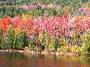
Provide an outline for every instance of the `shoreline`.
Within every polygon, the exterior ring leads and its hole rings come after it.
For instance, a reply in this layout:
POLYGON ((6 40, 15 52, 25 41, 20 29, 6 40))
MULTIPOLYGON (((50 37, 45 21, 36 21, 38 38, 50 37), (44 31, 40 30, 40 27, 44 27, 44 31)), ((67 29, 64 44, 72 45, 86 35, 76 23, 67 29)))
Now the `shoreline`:
POLYGON ((13 53, 11 52, 17 53, 15 52, 26 54, 26 55, 29 54, 27 55, 32 54, 37 54, 50 55, 63 56, 80 56, 80 54, 76 53, 78 54, 69 52, 68 53, 64 52, 48 52, 44 51, 40 52, 32 51, 28 50, 30 51, 24 50, 0 50, 0 52, 7 52, 5 53, 9 52, 13 53))

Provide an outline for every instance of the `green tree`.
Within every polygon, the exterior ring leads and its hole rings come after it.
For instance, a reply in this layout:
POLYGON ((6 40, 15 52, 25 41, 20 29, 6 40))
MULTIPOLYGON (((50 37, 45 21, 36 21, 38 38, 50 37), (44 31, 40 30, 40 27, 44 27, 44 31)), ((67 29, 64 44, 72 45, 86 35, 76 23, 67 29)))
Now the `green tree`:
POLYGON ((6 40, 6 42, 8 46, 8 48, 14 48, 14 42, 15 34, 15 30, 12 28, 10 28, 7 32, 5 42, 6 40))
POLYGON ((3 31, 4 30, 0 29, 0 49, 2 49, 2 45, 3 35, 3 31))
POLYGON ((81 50, 81 54, 90 54, 90 30, 87 30, 81 37, 83 38, 81 38, 83 42, 82 43, 81 50))
POLYGON ((35 47, 33 38, 28 38, 28 47, 29 47, 31 51, 33 51, 35 47))
POLYGON ((20 33, 16 35, 15 39, 15 43, 14 44, 16 49, 21 49, 27 46, 28 46, 28 41, 27 36, 25 32, 20 32, 20 33))

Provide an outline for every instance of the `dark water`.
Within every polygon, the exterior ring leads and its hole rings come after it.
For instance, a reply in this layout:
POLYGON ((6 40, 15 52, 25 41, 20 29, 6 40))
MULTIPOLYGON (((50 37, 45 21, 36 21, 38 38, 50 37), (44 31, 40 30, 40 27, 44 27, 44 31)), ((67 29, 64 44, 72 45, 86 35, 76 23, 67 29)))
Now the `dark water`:
POLYGON ((24 54, 26 55, 19 53, 0 53, 0 67, 90 67, 90 58, 88 57, 77 57, 63 56, 49 55, 47 56, 39 54, 37 55, 30 55, 24 54))

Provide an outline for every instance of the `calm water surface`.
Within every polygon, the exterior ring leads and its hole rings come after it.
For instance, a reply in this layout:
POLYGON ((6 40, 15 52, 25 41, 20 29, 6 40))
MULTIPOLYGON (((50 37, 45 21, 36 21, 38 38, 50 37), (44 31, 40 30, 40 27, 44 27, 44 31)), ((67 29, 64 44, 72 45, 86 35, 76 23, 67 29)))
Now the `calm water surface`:
POLYGON ((0 51, 0 67, 90 67, 90 58, 88 57, 77 57, 63 56, 49 55, 47 56, 39 54, 35 55, 30 55, 19 53, 4 53, 6 52, 2 53, 0 51))

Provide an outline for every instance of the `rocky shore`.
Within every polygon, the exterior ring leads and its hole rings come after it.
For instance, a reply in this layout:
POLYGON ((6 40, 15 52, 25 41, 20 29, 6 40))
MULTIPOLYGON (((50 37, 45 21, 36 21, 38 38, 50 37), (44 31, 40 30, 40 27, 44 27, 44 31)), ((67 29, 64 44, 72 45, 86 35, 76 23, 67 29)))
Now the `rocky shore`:
POLYGON ((70 53, 62 52, 57 52, 53 51, 55 52, 49 51, 45 51, 39 52, 35 51, 31 51, 27 49, 21 50, 15 50, 12 49, 8 50, 0 50, 0 52, 15 52, 22 53, 28 55, 33 54, 37 54, 50 55, 63 56, 80 56, 80 54, 79 53, 75 53, 69 52, 70 53))

